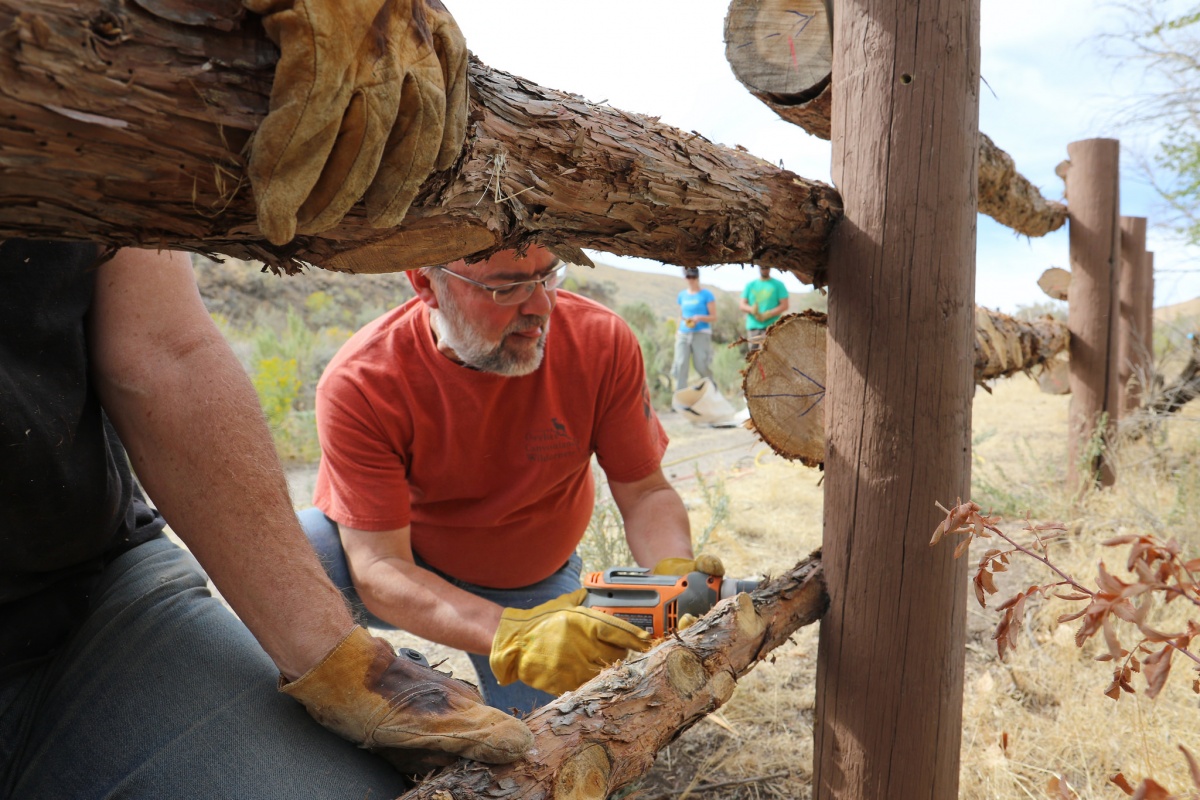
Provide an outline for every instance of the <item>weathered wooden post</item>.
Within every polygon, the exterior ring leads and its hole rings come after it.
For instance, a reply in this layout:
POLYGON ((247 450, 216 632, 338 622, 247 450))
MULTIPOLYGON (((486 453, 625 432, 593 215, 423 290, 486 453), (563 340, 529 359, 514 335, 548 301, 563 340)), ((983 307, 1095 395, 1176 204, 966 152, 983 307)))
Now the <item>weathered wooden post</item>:
POLYGON ((1069 218, 1069 245, 1072 279, 1068 299, 1068 324, 1072 333, 1069 358, 1071 396, 1069 416, 1067 483, 1071 491, 1079 491, 1094 479, 1106 486, 1114 484, 1115 473, 1109 460, 1091 449, 1098 442, 1110 441, 1119 412, 1118 377, 1111 354, 1114 350, 1116 281, 1119 267, 1119 141, 1112 139, 1091 139, 1068 144, 1070 164, 1066 177, 1069 218), (1103 430, 1096 430, 1102 419, 1107 421, 1103 430))
POLYGON ((953 560, 951 548, 926 546, 939 515, 933 504, 967 497, 970 490, 979 77, 979 0, 897 3, 886 0, 844 0, 835 12, 832 128, 834 181, 844 197, 845 216, 830 239, 827 435, 824 556, 831 606, 822 623, 817 676, 813 798, 952 800, 957 798, 963 679, 966 563, 953 560))
POLYGON ((1140 330, 1143 337, 1142 346, 1147 358, 1147 387, 1154 378, 1154 293, 1155 289, 1154 270, 1154 253, 1147 251, 1144 255, 1144 266, 1142 274, 1143 283, 1139 293, 1141 301, 1138 317, 1141 325, 1140 330))
POLYGON ((1120 237, 1120 266, 1118 280, 1116 346, 1115 350, 1119 397, 1118 410, 1122 415, 1140 406, 1147 361, 1142 330, 1146 320, 1141 319, 1144 308, 1141 295, 1144 288, 1145 250, 1147 219, 1142 217, 1121 216, 1119 221, 1120 237))

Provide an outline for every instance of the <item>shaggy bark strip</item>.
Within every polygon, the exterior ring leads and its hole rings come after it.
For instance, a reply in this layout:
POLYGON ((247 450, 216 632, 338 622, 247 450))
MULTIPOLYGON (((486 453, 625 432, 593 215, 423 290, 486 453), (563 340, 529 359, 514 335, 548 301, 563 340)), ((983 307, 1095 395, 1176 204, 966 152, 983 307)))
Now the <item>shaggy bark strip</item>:
POLYGON ((1062 227, 1067 220, 1067 207, 1062 203, 1046 200, 1034 185, 1018 172, 1011 156, 996 146, 988 136, 979 132, 979 168, 978 203, 979 211, 1017 232, 1032 237, 1039 237, 1062 227))
MULTIPOLYGON (((825 0, 731 0, 725 23, 726 56, 736 77, 754 95, 784 119, 825 140, 831 139, 830 119, 833 88, 831 80, 832 56, 831 22, 825 0)), ((1065 225, 1067 210, 1065 205, 1044 199, 1039 190, 1017 171, 1012 158, 980 132, 978 210, 1025 236, 1043 236, 1065 225)))
POLYGON ((535 736, 534 749, 526 759, 500 767, 471 762, 440 773, 406 794, 399 800, 463 800, 480 796, 510 800, 602 800, 648 771, 657 752, 731 697, 736 681, 798 629, 819 619, 828 605, 819 551, 751 595, 743 594, 722 602, 692 626, 648 652, 608 670, 580 688, 535 711, 527 720, 535 736))
MULTIPOLYGON (((743 375, 743 391, 751 417, 749 427, 778 454, 811 467, 823 465, 825 457, 825 431, 827 315, 812 310, 785 316, 769 328, 763 348, 750 354, 743 375)), ((982 307, 975 307, 975 382, 987 388, 985 381, 1029 371, 1035 367, 1056 364, 1055 357, 1068 349, 1069 337, 1066 324, 1050 318, 1026 322, 982 307)))
POLYGON ((430 178, 401 229, 370 230, 360 206, 335 230, 275 248, 259 236, 244 168, 247 139, 265 114, 277 51, 236 0, 211 0, 199 6, 177 0, 81 0, 0 0, 0 236, 92 239, 115 245, 168 245, 256 260, 287 269, 302 261, 361 271, 393 271, 540 241, 571 254, 585 247, 691 265, 745 261, 789 270, 810 283, 822 267, 827 234, 841 211, 837 192, 741 152, 659 123, 657 119, 624 112, 471 63, 472 111, 465 149, 453 169, 430 178), (339 253, 391 237, 375 257, 334 260, 339 253))
POLYGON ((982 386, 988 380, 1028 372, 1034 367, 1045 363, 1058 354, 1068 350, 1069 334, 1066 323, 1051 318, 1029 321, 1019 320, 997 311, 976 306, 975 347, 975 381, 982 386))

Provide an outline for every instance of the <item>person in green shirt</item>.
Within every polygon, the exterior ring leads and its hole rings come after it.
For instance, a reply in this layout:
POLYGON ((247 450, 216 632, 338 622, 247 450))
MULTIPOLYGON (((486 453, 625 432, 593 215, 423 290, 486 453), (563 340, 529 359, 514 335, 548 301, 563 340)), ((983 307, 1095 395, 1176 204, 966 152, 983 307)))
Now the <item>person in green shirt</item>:
POLYGON ((788 291, 781 281, 770 277, 771 271, 770 267, 760 266, 760 278, 751 282, 744 288, 739 304, 740 310, 746 314, 747 340, 751 351, 760 349, 768 327, 779 319, 788 309, 788 291))

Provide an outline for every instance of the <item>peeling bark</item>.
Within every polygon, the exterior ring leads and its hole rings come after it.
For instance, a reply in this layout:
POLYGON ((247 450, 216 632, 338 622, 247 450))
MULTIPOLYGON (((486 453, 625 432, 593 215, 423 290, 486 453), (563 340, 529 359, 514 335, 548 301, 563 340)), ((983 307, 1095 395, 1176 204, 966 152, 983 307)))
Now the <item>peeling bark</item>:
MULTIPOLYGON (((744 371, 743 388, 751 418, 749 426, 776 454, 812 467, 823 466, 825 455, 827 317, 819 312, 809 311, 785 316, 769 328, 762 349, 750 354, 744 371)), ((1069 337, 1066 324, 1050 318, 1026 322, 982 307, 975 307, 975 382, 986 389, 986 381, 1032 370, 1036 366, 1049 365, 1068 349, 1069 337)))
POLYGON ((975 334, 975 381, 982 386, 985 381, 1018 373, 1028 373, 1033 367, 1041 365, 1068 349, 1069 335, 1066 323, 1049 317, 1032 321, 1019 320, 999 312, 977 307, 975 334))
POLYGON ((1027 236, 1039 237, 1062 227, 1067 217, 1067 207, 1063 204, 1045 199, 1037 188, 1017 171, 1012 157, 996 146, 990 138, 981 132, 979 136, 979 211, 1017 232, 1027 236))
POLYGON ((538 242, 571 252, 584 247, 690 265, 745 262, 787 269, 809 283, 820 273, 829 230, 840 214, 840 198, 831 187, 796 176, 742 151, 726 148, 639 115, 601 106, 471 62, 472 107, 467 142, 455 167, 429 178, 402 228, 370 230, 359 206, 332 232, 301 236, 285 247, 273 247, 259 235, 244 167, 248 137, 265 114, 277 50, 236 0, 208 0, 200 5, 166 0, 83 0, 0 0, 0 236, 90 239, 116 245, 171 246, 256 260, 289 270, 301 261, 355 271, 394 271, 538 242), (353 258, 337 256, 363 247, 353 258))
POLYGON ((724 601, 694 625, 651 650, 605 672, 580 688, 535 711, 527 720, 536 739, 530 756, 511 765, 491 766, 469 761, 427 780, 399 800, 459 800, 470 797, 494 797, 509 800, 602 800, 648 771, 657 752, 731 697, 737 681, 800 627, 817 621, 828 607, 819 551, 759 590, 724 601))

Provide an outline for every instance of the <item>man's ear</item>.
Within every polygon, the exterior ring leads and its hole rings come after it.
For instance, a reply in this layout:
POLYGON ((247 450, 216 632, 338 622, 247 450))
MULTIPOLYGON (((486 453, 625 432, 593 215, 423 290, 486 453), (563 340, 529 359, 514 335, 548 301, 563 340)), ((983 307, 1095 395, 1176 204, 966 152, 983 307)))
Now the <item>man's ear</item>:
POLYGON ((438 303, 436 294, 433 287, 433 283, 429 276, 424 269, 414 269, 408 271, 406 274, 418 298, 431 308, 438 308, 438 303))

